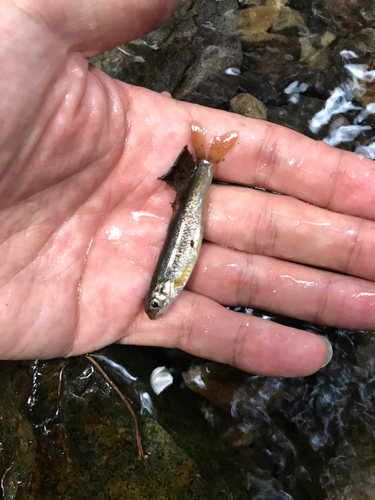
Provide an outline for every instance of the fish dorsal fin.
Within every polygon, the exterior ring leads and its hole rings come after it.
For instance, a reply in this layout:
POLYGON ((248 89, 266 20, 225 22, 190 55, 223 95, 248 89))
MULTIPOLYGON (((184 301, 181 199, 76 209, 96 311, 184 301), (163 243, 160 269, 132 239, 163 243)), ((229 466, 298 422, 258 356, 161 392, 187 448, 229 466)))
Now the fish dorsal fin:
POLYGON ((191 178, 196 170, 196 163, 193 158, 193 157, 189 151, 187 146, 185 146, 169 171, 158 179, 165 181, 176 193, 176 198, 172 205, 173 210, 176 211, 179 204, 185 195, 191 178))

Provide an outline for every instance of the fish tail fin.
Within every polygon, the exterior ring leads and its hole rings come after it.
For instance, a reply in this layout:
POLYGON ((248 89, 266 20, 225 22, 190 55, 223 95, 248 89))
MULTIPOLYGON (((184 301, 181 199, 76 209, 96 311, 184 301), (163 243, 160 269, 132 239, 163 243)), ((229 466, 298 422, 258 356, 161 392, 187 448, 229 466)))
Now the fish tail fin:
POLYGON ((193 123, 191 129, 191 136, 192 142, 196 155, 197 159, 204 159, 206 156, 205 150, 206 148, 206 132, 202 129, 200 125, 196 123, 193 123))
POLYGON ((232 131, 228 133, 221 136, 215 137, 210 146, 208 155, 207 160, 215 164, 219 163, 232 148, 236 141, 238 136, 237 132, 232 131))
POLYGON ((191 129, 191 134, 192 142, 196 155, 197 159, 207 159, 210 163, 216 164, 220 162, 231 149, 234 145, 238 136, 237 132, 233 131, 223 135, 215 137, 211 143, 208 154, 206 156, 206 131, 197 123, 193 123, 191 129))

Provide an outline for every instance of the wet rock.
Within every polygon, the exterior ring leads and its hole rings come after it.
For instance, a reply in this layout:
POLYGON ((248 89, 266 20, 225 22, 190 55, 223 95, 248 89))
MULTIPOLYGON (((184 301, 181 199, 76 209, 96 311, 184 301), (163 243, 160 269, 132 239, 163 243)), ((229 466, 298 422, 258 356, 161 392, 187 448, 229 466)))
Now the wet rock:
POLYGON ((270 30, 275 33, 292 36, 296 36, 300 30, 306 30, 306 25, 298 12, 288 7, 273 2, 265 5, 238 11, 236 16, 241 33, 242 40, 248 41, 251 36, 257 33, 264 33, 270 30))
POLYGON ((267 115, 268 121, 281 125, 286 126, 294 130, 302 133, 310 137, 323 139, 327 133, 327 129, 325 128, 320 131, 318 135, 310 130, 309 123, 313 116, 324 107, 324 101, 314 98, 308 97, 300 94, 295 102, 291 101, 286 105, 268 108, 267 115))
POLYGON ((310 66, 304 63, 296 62, 292 61, 284 66, 284 67, 278 74, 260 74, 248 69, 244 64, 243 71, 240 77, 240 83, 241 89, 252 95, 268 106, 278 106, 286 104, 289 96, 285 93, 285 89, 295 81, 300 85, 305 83, 306 89, 303 95, 320 99, 328 99, 331 90, 340 82, 340 75, 335 67, 331 67, 329 71, 321 68, 310 66))
POLYGON ((322 6, 321 15, 324 19, 331 26, 337 30, 342 28, 357 31, 369 27, 373 27, 375 22, 375 8, 372 0, 322 0, 322 6))
POLYGON ((273 22, 271 31, 276 33, 283 34, 290 36, 297 36, 301 32, 307 32, 306 24, 299 13, 295 10, 289 7, 283 6, 280 9, 276 18, 273 22))
POLYGON ((285 67, 280 76, 280 78, 284 85, 284 89, 294 81, 298 81, 299 84, 306 84, 307 88, 304 94, 310 97, 314 97, 320 99, 325 99, 329 97, 331 90, 335 88, 341 78, 336 68, 332 67, 327 71, 323 68, 312 66, 298 62, 289 64, 285 67))
POLYGON ((347 75, 344 66, 349 63, 360 64, 371 64, 375 58, 375 29, 371 28, 367 28, 362 30, 354 36, 350 36, 340 39, 333 50, 332 55, 334 65, 342 71, 343 76, 347 75))
POLYGON ((256 33, 246 35, 246 39, 243 44, 244 56, 243 64, 252 70, 258 73, 277 73, 284 69, 286 64, 288 64, 292 61, 298 61, 300 57, 301 47, 298 38, 270 33, 256 33))
POLYGON ((252 118, 261 119, 266 120, 267 116, 267 110, 263 103, 259 100, 253 96, 249 94, 241 93, 236 96, 230 101, 231 111, 240 115, 252 118))
POLYGON ((241 64, 242 54, 234 13, 237 8, 237 0, 227 0, 220 2, 213 2, 209 0, 183 0, 173 17, 157 30, 149 34, 143 40, 137 40, 93 59, 94 64, 105 70, 109 70, 110 75, 129 83, 146 87, 157 92, 166 91, 170 92, 174 98, 210 106, 217 107, 234 96, 238 86, 238 70, 241 64))
POLYGON ((333 52, 333 59, 335 65, 341 73, 341 77, 345 84, 351 91, 357 102, 361 104, 364 108, 370 104, 375 103, 375 30, 371 28, 367 28, 358 33, 355 37, 348 37, 339 41, 333 52))
POLYGON ((254 417, 271 413, 277 408, 284 398, 286 394, 282 389, 282 385, 279 381, 263 379, 255 376, 253 377, 248 374, 228 366, 215 363, 205 363, 207 364, 192 368, 184 374, 184 381, 188 388, 204 397, 212 403, 235 416, 240 416, 244 411, 248 414, 253 413, 254 417))
POLYGON ((264 5, 238 11, 236 16, 243 40, 247 40, 248 36, 258 33, 263 33, 268 31, 277 17, 278 13, 278 6, 274 5, 264 5))
POLYGON ((321 48, 316 50, 311 44, 308 38, 300 38, 301 48, 301 52, 300 61, 305 62, 309 65, 315 67, 325 68, 328 66, 330 51, 328 47, 321 48))
POLYGON ((305 37, 299 39, 301 44, 301 51, 300 62, 304 62, 313 67, 324 68, 331 66, 330 58, 331 54, 331 50, 330 46, 337 36, 327 31, 320 39, 316 47, 311 42, 311 37, 305 37))
POLYGON ((275 6, 279 8, 287 4, 289 0, 265 0, 265 5, 275 6))
POLYGON ((239 2, 239 7, 240 9, 243 8, 253 7, 263 5, 265 4, 265 0, 238 0, 239 2))
MULTIPOLYGON (((132 374, 132 363, 125 368, 117 355, 122 350, 109 348, 96 358, 112 377, 117 372, 117 382, 133 407, 140 422, 140 433, 144 449, 148 456, 147 460, 138 460, 136 436, 134 422, 127 408, 112 388, 85 358, 25 363, 0 363, 0 450, 1 491, 6 499, 44 500, 48 498, 80 500, 125 498, 163 500, 167 499, 196 500, 208 500, 218 495, 225 500, 232 498, 223 478, 214 479, 216 484, 210 484, 202 477, 202 470, 210 475, 210 466, 218 468, 218 463, 205 461, 202 469, 194 458, 186 452, 178 442, 180 432, 184 428, 183 446, 191 439, 190 448, 195 449, 198 443, 205 442, 199 425, 192 426, 188 434, 181 422, 173 434, 157 422, 147 384, 132 374), (200 430, 198 441, 193 437, 194 427, 200 430)), ((156 363, 145 355, 143 361, 133 352, 129 355, 136 366, 156 363)), ((203 450, 209 449, 208 438, 203 450)), ((197 451, 201 457, 206 453, 197 451)))
MULTIPOLYGON (((14 363, 2 362, 0 366, 0 397, 1 401, 0 410, 0 473, 2 498, 7 499, 21 498, 22 493, 26 491, 32 479, 37 467, 37 444, 32 426, 24 414, 23 409, 27 403, 32 385, 32 380, 30 374, 23 370, 15 374, 13 370, 14 363)), ((32 494, 32 487, 28 492, 32 494)))
POLYGON ((332 33, 328 31, 326 31, 322 36, 320 41, 322 47, 327 47, 333 43, 336 39, 336 36, 332 33))
POLYGON ((249 7, 262 6, 266 5, 267 6, 275 6, 279 7, 285 5, 290 0, 239 0, 239 7, 245 8, 249 7))
POLYGON ((241 91, 245 91, 258 99, 267 106, 270 105, 280 105, 286 102, 286 97, 284 93, 284 89, 286 86, 284 79, 280 79, 280 75, 268 74, 261 74, 246 68, 244 65, 243 71, 240 76, 240 87, 241 91))

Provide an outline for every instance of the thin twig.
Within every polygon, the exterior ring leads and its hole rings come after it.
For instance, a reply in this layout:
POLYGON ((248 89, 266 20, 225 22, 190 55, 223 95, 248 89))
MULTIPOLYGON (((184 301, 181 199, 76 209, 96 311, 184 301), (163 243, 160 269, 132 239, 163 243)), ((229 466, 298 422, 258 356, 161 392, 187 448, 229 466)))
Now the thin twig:
POLYGON ((147 458, 143 451, 142 445, 139 428, 138 420, 136 415, 132 407, 129 402, 114 382, 110 378, 93 357, 89 355, 84 356, 90 361, 103 377, 106 381, 115 391, 119 396, 126 406, 134 421, 135 426, 136 440, 138 448, 138 458, 142 460, 147 458))

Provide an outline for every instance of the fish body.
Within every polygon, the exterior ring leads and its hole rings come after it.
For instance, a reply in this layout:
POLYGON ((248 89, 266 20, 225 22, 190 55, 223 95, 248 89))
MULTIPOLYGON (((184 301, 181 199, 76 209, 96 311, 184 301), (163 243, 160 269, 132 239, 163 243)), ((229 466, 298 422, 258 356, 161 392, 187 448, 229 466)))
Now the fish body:
POLYGON ((184 288, 191 274, 198 257, 202 242, 205 221, 207 210, 207 195, 214 173, 215 165, 207 160, 201 158, 197 163, 196 169, 189 183, 186 193, 179 206, 169 226, 165 242, 157 263, 146 300, 145 309, 150 319, 154 319, 163 314, 184 288))
POLYGON ((221 161, 237 140, 237 133, 233 132, 216 138, 211 143, 207 157, 205 153, 205 133, 198 125, 193 125, 191 137, 197 160, 194 160, 187 147, 183 149, 171 170, 160 178, 176 191, 176 199, 172 206, 175 213, 170 223, 165 242, 157 263, 146 299, 145 310, 150 319, 155 319, 163 314, 178 296, 185 286, 197 261, 203 238, 204 225, 207 212, 207 197, 209 188, 212 182, 216 165, 221 161))

